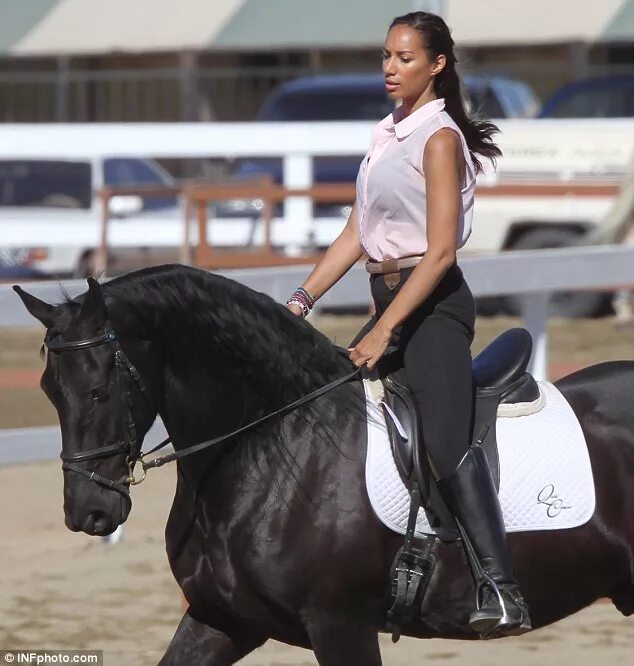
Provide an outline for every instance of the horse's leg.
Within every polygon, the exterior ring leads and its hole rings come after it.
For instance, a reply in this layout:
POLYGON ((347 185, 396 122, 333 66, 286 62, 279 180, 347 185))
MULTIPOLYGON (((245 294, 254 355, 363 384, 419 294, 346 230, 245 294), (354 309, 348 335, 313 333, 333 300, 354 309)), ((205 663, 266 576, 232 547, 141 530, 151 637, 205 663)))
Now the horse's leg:
POLYGON ((188 610, 184 615, 174 636, 165 654, 159 663, 160 666, 230 666, 261 645, 267 640, 266 636, 257 636, 250 630, 231 622, 222 622, 223 630, 218 629, 197 620, 190 615, 188 610))
POLYGON ((382 666, 378 638, 378 632, 375 626, 354 623, 349 620, 330 617, 322 618, 307 621, 306 626, 314 653, 318 662, 319 666, 382 666))

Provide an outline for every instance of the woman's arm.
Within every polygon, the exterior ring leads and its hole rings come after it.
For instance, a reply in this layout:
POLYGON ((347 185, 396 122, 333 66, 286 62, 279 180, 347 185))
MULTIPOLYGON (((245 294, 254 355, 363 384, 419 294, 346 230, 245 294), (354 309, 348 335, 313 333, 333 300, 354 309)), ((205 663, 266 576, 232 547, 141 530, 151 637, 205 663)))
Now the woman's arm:
POLYGON ((352 350, 351 358, 358 367, 366 363, 371 370, 385 350, 393 332, 433 291, 449 268, 455 263, 460 209, 460 196, 464 160, 460 139, 454 131, 442 128, 427 141, 423 156, 427 201, 426 219, 428 248, 424 256, 370 333, 352 350))
MULTIPOLYGON (((302 287, 316 300, 326 292, 360 259, 363 253, 363 248, 360 241, 359 226, 356 201, 345 226, 340 234, 330 246, 303 284, 302 287)), ((301 315, 300 307, 292 305, 288 307, 296 314, 301 315)))

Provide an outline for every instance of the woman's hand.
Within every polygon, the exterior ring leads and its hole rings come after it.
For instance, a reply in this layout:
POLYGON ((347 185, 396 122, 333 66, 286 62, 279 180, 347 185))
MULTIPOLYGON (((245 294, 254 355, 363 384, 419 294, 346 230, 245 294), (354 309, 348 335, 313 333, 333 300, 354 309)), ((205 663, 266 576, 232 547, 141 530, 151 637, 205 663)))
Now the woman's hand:
POLYGON ((303 313, 301 309, 298 305, 294 304, 290 304, 286 306, 293 314, 299 317, 303 317, 303 313))
POLYGON ((366 365, 369 370, 372 370, 387 348, 392 335, 392 331, 381 324, 380 319, 372 330, 353 348, 347 349, 350 353, 350 358, 357 368, 366 365))

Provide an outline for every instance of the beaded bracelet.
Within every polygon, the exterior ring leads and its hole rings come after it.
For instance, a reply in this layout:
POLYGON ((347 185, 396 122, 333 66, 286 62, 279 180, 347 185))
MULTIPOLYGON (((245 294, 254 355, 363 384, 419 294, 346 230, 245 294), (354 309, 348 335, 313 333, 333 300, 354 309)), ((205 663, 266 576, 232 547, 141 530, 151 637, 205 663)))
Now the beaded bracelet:
POLYGON ((303 318, 307 317, 310 313, 310 309, 301 301, 298 299, 294 299, 292 298, 287 301, 286 305, 297 305, 301 309, 303 318))
POLYGON ((294 293, 293 296, 298 295, 300 294, 304 296, 307 301, 309 308, 310 306, 311 310, 315 303, 315 299, 302 287, 298 287, 294 293))
POLYGON ((287 306, 292 305, 296 305, 301 309, 303 318, 306 318, 314 306, 315 300, 306 290, 299 286, 293 293, 286 303, 287 306))

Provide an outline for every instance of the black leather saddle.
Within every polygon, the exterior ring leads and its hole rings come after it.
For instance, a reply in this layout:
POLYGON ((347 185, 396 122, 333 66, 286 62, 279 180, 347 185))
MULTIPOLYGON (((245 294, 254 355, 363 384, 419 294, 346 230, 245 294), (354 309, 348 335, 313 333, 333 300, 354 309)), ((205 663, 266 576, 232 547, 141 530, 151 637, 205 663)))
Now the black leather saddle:
MULTIPOLYGON (((499 489, 499 459, 496 436, 496 418, 499 405, 532 402, 539 398, 539 387, 527 370, 532 351, 532 339, 528 331, 522 328, 513 328, 500 335, 473 360, 473 376, 475 392, 475 405, 471 444, 481 446, 485 451, 495 485, 499 489)), ((404 482, 409 486, 415 477, 422 492, 423 502, 431 524, 442 540, 453 540, 459 537, 454 520, 437 490, 434 477, 427 456, 421 454, 425 446, 419 446, 419 429, 417 412, 414 401, 406 384, 405 375, 398 350, 385 355, 379 365, 379 375, 383 382, 385 393, 383 408, 396 465, 404 482), (391 410, 402 427, 398 428, 390 414, 391 410)))

